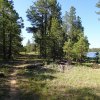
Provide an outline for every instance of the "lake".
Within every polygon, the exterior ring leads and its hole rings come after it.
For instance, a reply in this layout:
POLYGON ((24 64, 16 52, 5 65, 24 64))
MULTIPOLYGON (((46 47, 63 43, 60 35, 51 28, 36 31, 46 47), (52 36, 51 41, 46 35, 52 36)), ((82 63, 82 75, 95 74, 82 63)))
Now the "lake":
MULTIPOLYGON (((85 55, 90 58, 94 58, 98 56, 97 55, 96 53, 98 52, 89 52, 85 55)), ((100 53, 99 54, 100 56, 100 53)))

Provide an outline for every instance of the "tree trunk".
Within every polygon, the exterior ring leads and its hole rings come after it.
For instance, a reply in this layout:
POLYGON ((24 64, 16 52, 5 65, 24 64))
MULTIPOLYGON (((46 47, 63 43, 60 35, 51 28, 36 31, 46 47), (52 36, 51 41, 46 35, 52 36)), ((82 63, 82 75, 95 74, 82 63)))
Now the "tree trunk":
MULTIPOLYGON (((7 59, 6 58, 6 42, 5 39, 6 41, 5 36, 5 24, 4 19, 3 20, 3 60, 7 59)), ((3 10, 3 18, 4 18, 4 8, 3 10)))
POLYGON ((45 12, 45 29, 44 42, 44 56, 45 60, 47 56, 46 44, 46 40, 47 30, 47 14, 45 12))
POLYGON ((12 55, 12 34, 10 32, 9 37, 9 50, 8 54, 9 52, 8 59, 11 59, 12 55))
POLYGON ((53 45, 54 43, 53 48, 53 61, 55 61, 56 57, 56 50, 55 45, 55 41, 53 39, 53 45))
POLYGON ((3 58, 5 61, 6 57, 6 48, 5 35, 5 30, 3 26, 3 58))

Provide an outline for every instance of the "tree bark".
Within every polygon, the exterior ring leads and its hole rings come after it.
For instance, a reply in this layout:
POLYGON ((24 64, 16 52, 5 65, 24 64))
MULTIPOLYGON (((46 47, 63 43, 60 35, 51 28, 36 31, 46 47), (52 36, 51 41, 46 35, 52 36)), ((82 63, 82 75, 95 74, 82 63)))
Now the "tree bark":
POLYGON ((10 32, 9 37, 9 50, 8 54, 9 52, 8 59, 10 59, 12 58, 12 34, 10 32))
POLYGON ((4 16, 5 18, 4 13, 4 7, 2 13, 3 11, 2 15, 3 13, 3 60, 7 59, 6 58, 6 42, 5 39, 6 41, 5 36, 5 27, 4 16))

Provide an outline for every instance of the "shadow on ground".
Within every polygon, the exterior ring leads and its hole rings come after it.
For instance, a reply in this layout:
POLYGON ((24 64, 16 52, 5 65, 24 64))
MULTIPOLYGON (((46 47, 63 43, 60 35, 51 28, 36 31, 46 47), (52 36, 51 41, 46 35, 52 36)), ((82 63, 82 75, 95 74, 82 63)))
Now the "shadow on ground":
POLYGON ((6 100, 3 98, 9 98, 9 94, 8 94, 10 90, 10 87, 8 83, 7 78, 0 78, 0 100, 6 100))
POLYGON ((57 96, 56 100, 100 100, 100 89, 88 88, 82 88, 76 89, 78 88, 74 89, 76 88, 73 89, 72 86, 69 90, 68 88, 64 94, 62 93, 58 93, 62 95, 57 95, 57 96), (98 94, 99 92, 99 96, 98 94))
POLYGON ((19 90, 20 88, 19 95, 19 99, 22 100, 41 100, 42 95, 44 97, 42 93, 42 90, 43 92, 47 84, 46 81, 48 80, 50 81, 56 79, 53 74, 57 72, 56 71, 52 69, 43 67, 44 66, 34 66, 30 69, 23 69, 19 71, 17 75, 19 82, 20 87, 19 90))
MULTIPOLYGON (((100 100, 100 89, 84 87, 85 88, 80 88, 66 87, 68 86, 63 87, 59 88, 58 86, 54 87, 56 86, 49 87, 48 84, 47 80, 52 81, 58 78, 53 76, 55 75, 52 74, 56 73, 56 71, 52 69, 40 67, 36 68, 35 66, 34 68, 29 70, 29 69, 23 71, 18 74, 19 79, 29 79, 27 80, 20 80, 19 85, 20 83, 20 90, 19 94, 20 100, 100 100), (62 91, 62 88, 64 88, 65 91, 62 91)), ((63 83, 62 84, 63 86, 63 83)))
MULTIPOLYGON (((59 86, 55 84, 55 86, 48 86, 48 83, 52 81, 57 79, 54 74, 58 71, 53 70, 55 69, 48 68, 41 66, 35 66, 29 65, 33 68, 29 69, 23 69, 25 68, 20 69, 16 69, 18 72, 16 77, 18 82, 19 87, 17 91, 18 91, 18 100, 100 100, 100 89, 94 88, 91 87, 91 88, 86 87, 82 88, 76 88, 65 86, 64 87, 62 82, 62 87, 59 88, 59 86), (65 89, 62 89, 63 88, 65 89), (65 91, 62 91, 63 90, 65 91)), ((10 88, 7 77, 5 78, 0 78, 0 100, 9 100, 9 97, 10 88), (7 97, 8 99, 6 99, 7 97)), ((33 63, 37 61, 35 59, 34 61, 28 60, 33 58, 35 57, 27 55, 23 56, 21 54, 21 57, 17 60, 9 63, 10 66, 23 64, 24 63, 33 63), (27 59, 26 61, 23 60, 27 59)), ((14 69, 15 68, 9 67, 7 67, 10 69, 10 74, 14 69)))
POLYGON ((56 93, 52 93, 54 94, 49 97, 53 100, 100 100, 100 94, 99 96, 95 93, 100 93, 100 90, 96 89, 88 88, 79 88, 79 89, 71 87, 69 88, 70 87, 65 87, 67 88, 66 91, 67 92, 63 92, 59 91, 56 93))
POLYGON ((30 54, 32 55, 27 54, 23 55, 25 54, 21 54, 19 55, 18 56, 18 57, 11 60, 8 60, 10 59, 3 61, 4 60, 0 60, 0 66, 5 66, 5 65, 9 67, 10 65, 10 67, 17 66, 23 64, 27 64, 25 63, 30 64, 32 64, 36 62, 43 62, 43 60, 38 58, 40 57, 37 55, 30 54))
MULTIPOLYGON (((18 89, 18 100, 100 100, 100 88, 91 88, 93 87, 89 88, 87 87, 81 88, 77 88, 69 87, 65 86, 65 87, 61 87, 59 88, 58 86, 54 87, 56 86, 49 87, 47 86, 48 84, 47 80, 52 81, 56 79, 58 77, 54 77, 54 75, 52 74, 56 73, 56 71, 52 69, 46 68, 45 68, 41 66, 41 67, 36 68, 35 66, 33 69, 18 69, 18 73, 16 77, 17 77, 19 86, 21 86, 18 89), (62 88, 64 88, 65 91, 62 91, 62 88)), ((0 100, 9 100, 9 96, 10 87, 7 80, 7 76, 6 78, 0 78, 0 100), (8 99, 6 99, 7 97, 8 99)))
MULTIPOLYGON (((44 66, 36 66, 32 65, 34 66, 30 65, 29 64, 29 69, 25 68, 27 69, 23 69, 19 70, 18 74, 17 74, 19 78, 25 78, 25 79, 29 78, 27 79, 31 78, 32 79, 41 81, 42 80, 48 80, 46 79, 53 80, 55 78, 57 78, 52 75, 52 74, 56 73, 56 71, 52 69, 43 67, 44 66), (30 66, 31 66, 31 67, 30 68, 30 66)), ((28 67, 28 66, 27 65, 27 67, 28 67)))
POLYGON ((24 91, 19 93, 21 93, 20 96, 20 100, 100 100, 100 95, 97 94, 100 93, 100 90, 97 89, 87 88, 76 89, 74 88, 75 89, 71 88, 69 90, 68 88, 66 92, 63 92, 59 90, 60 91, 57 91, 53 92, 55 91, 50 91, 46 93, 45 91, 45 93, 41 91, 35 92, 37 91, 32 90, 34 91, 27 91, 29 92, 24 91), (96 93, 93 92, 97 91, 96 92, 96 93))

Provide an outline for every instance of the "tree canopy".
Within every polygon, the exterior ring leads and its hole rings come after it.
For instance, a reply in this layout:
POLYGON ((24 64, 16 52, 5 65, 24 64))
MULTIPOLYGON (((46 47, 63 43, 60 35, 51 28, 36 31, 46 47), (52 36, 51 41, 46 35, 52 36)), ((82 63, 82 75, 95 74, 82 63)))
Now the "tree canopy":
POLYGON ((2 6, 0 12, 1 16, 0 17, 0 47, 2 48, 0 52, 0 53, 5 61, 5 59, 10 59, 20 51, 20 47, 22 47, 21 43, 22 39, 21 35, 20 37, 21 29, 23 26, 23 21, 21 17, 19 17, 18 13, 16 11, 13 6, 14 5, 12 0, 3 0, 2 2, 2 6))

